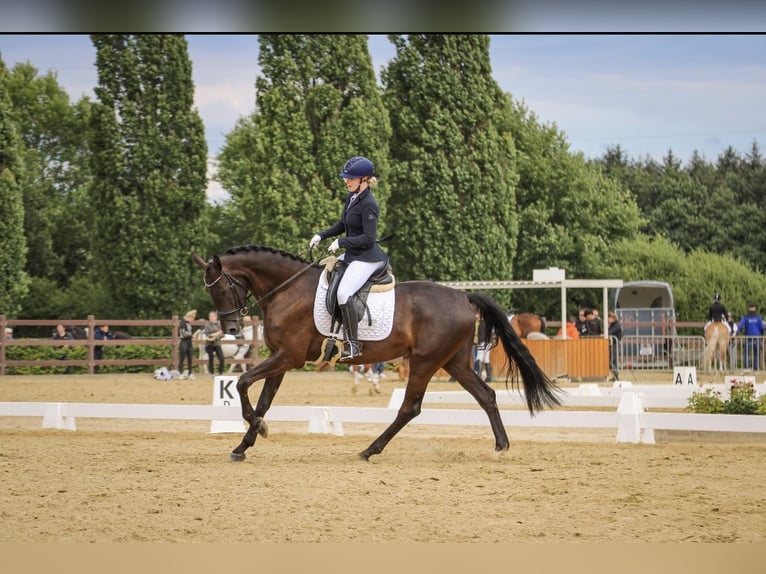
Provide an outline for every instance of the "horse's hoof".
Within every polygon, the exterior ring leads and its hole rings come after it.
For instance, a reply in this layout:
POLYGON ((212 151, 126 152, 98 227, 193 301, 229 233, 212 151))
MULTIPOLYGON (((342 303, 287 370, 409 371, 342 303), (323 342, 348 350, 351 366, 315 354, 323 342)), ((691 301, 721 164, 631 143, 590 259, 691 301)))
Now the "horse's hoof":
POLYGON ((370 454, 366 452, 368 451, 364 451, 359 453, 358 458, 363 461, 368 462, 369 460, 370 454))
POLYGON ((356 383, 352 386, 351 391, 352 395, 354 395, 357 393, 359 386, 359 385, 360 384, 356 383))
POLYGON ((269 433, 268 425, 263 421, 262 421, 257 431, 260 436, 264 438, 267 438, 269 433))
POLYGON ((503 459, 508 452, 508 448, 504 448, 506 449, 494 450, 491 456, 492 460, 497 461, 503 459))
POLYGON ((233 462, 240 462, 245 460, 247 456, 243 453, 239 453, 233 452, 231 453, 230 454, 230 461, 233 462))

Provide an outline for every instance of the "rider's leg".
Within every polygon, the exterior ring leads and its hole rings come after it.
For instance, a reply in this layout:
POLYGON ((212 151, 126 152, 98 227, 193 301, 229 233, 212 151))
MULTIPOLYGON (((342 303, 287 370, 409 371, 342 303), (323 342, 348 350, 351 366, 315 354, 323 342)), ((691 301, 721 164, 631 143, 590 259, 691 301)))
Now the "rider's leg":
POLYGON ((355 294, 364 284, 374 272, 383 267, 386 262, 372 262, 354 261, 349 264, 339 285, 337 296, 342 318, 345 337, 347 343, 339 359, 341 361, 347 361, 361 354, 358 336, 358 327, 359 319, 353 304, 348 303, 349 298, 355 294))

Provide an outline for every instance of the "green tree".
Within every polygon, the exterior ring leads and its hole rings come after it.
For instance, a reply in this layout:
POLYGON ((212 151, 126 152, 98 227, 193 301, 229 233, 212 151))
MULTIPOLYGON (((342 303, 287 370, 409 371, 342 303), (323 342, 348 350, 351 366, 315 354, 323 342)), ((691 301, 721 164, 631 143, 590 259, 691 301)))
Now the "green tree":
MULTIPOLYGON (((512 132, 517 152, 517 164, 520 177, 517 190, 517 201, 520 221, 519 248, 514 255, 515 276, 520 279, 531 280, 534 269, 553 267, 565 269, 569 278, 615 278, 598 270, 614 242, 635 237, 642 223, 641 214, 631 195, 614 179, 605 174, 599 167, 586 162, 582 155, 571 153, 565 135, 554 125, 544 125, 524 103, 512 100, 512 132)), ((559 308, 558 298, 554 292, 538 293, 520 289, 512 300, 516 309, 549 315, 559 308)), ((573 293, 571 300, 597 304, 591 293, 573 293)))
POLYGON ((167 316, 184 308, 194 292, 199 289, 199 273, 189 256, 204 243, 204 230, 199 224, 205 206, 207 151, 202 122, 193 104, 194 90, 186 40, 179 35, 92 35, 98 71, 97 102, 94 106, 93 170, 95 179, 92 191, 93 204, 98 214, 95 225, 94 264, 113 299, 115 315, 146 317, 167 316))
POLYGON ((28 245, 27 270, 30 276, 55 280, 57 289, 65 288, 71 278, 88 271, 90 260, 90 226, 92 222, 87 194, 87 187, 90 177, 88 162, 88 127, 90 104, 86 97, 75 105, 71 105, 67 94, 59 85, 53 72, 39 77, 36 69, 27 63, 16 65, 10 73, 7 87, 20 135, 25 145, 23 155, 27 175, 24 190, 25 233, 28 245))
POLYGON ((615 242, 603 261, 598 271, 605 276, 617 277, 627 281, 647 279, 665 281, 673 287, 677 319, 683 322, 697 322, 705 320, 713 293, 720 292, 728 310, 736 314, 743 314, 748 300, 753 298, 757 301, 766 300, 766 285, 761 274, 751 269, 747 263, 735 259, 728 255, 715 254, 703 249, 697 249, 687 254, 665 236, 657 235, 652 238, 640 236, 615 242))
POLYGON ((22 298, 26 293, 28 286, 28 277, 24 270, 26 261, 26 243, 24 233, 24 211, 22 197, 24 178, 21 142, 14 119, 12 107, 7 94, 8 70, 0 58, 0 313, 13 317, 20 311, 22 298))
POLYGON ((219 158, 219 177, 225 188, 231 193, 234 209, 225 211, 237 222, 239 230, 233 238, 303 252, 312 233, 337 221, 346 192, 338 175, 346 160, 353 155, 365 155, 374 162, 382 183, 375 192, 381 206, 381 221, 385 220, 385 209, 388 195, 385 179, 390 128, 367 46, 367 37, 360 35, 262 35, 260 39, 259 63, 263 74, 256 79, 257 110, 249 117, 241 119, 229 135, 219 158))
POLYGON ((403 279, 472 280, 510 279, 518 232, 515 191, 518 178, 513 140, 503 128, 508 125, 510 111, 504 95, 492 77, 489 56, 489 38, 484 35, 411 35, 390 37, 397 54, 383 71, 384 97, 393 129, 391 144, 392 169, 390 178, 391 198, 388 212, 396 214, 396 236, 391 251, 395 272, 403 279))

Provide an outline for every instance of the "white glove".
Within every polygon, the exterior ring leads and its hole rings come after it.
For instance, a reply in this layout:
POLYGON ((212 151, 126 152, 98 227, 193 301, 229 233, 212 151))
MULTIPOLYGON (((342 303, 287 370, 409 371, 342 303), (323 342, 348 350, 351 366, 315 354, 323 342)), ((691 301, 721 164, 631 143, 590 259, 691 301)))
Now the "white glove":
POLYGON ((329 253, 334 253, 340 248, 339 243, 339 239, 336 238, 331 244, 328 249, 329 253))
POLYGON ((309 248, 312 249, 318 245, 321 240, 321 239, 320 235, 316 234, 311 238, 309 245, 309 248))

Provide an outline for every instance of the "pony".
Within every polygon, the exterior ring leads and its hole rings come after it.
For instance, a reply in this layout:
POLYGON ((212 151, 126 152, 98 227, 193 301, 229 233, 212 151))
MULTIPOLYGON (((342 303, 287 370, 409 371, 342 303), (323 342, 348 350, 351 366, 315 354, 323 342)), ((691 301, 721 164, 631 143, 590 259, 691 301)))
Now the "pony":
MULTIPOLYGON (((561 405, 560 390, 542 371, 529 351, 510 327, 505 311, 488 295, 468 293, 429 281, 408 281, 396 284, 392 331, 382 340, 362 341, 363 353, 347 364, 377 363, 404 356, 409 359, 410 371, 402 403, 393 421, 358 457, 366 461, 382 452, 395 435, 420 413, 425 391, 433 374, 443 367, 478 403, 487 415, 495 440, 494 457, 509 449, 509 442, 496 401, 496 393, 470 368, 475 318, 477 311, 496 333, 506 355, 506 385, 517 386, 521 378, 528 410, 533 415, 544 408, 561 405)), ((251 305, 259 306, 263 315, 264 341, 270 355, 240 376, 236 386, 240 397, 242 418, 249 425, 241 442, 230 454, 231 461, 244 461, 246 450, 255 444, 257 436, 268 437, 268 427, 264 420, 287 371, 319 360, 326 338, 317 329, 313 316, 316 291, 324 267, 282 250, 258 245, 248 245, 230 249, 206 261, 196 254, 191 255, 203 272, 204 285, 217 310, 224 332, 235 334, 241 329, 241 318, 249 314, 251 305), (247 392, 261 378, 265 381, 254 409, 247 392)))
POLYGON ((514 331, 519 338, 527 338, 532 333, 544 333, 546 328, 546 322, 544 317, 535 313, 527 312, 511 315, 509 318, 510 323, 514 331))
POLYGON ((705 330, 706 345, 703 357, 703 369, 708 372, 713 370, 726 371, 726 360, 727 352, 730 336, 727 326, 722 322, 710 322, 705 330))

